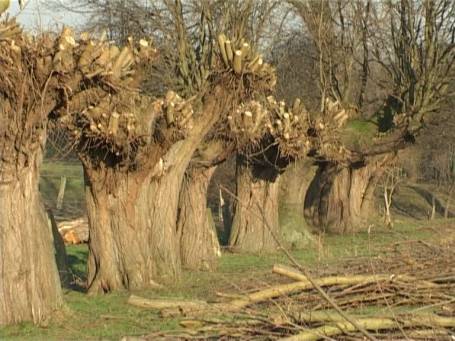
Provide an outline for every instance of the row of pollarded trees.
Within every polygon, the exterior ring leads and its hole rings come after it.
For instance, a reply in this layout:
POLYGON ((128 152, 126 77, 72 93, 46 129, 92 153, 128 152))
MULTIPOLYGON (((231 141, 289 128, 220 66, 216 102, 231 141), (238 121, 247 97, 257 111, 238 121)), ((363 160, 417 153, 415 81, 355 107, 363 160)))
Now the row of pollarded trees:
MULTIPOLYGON (((369 1, 350 1, 340 2, 289 0, 285 4, 271 0, 216 2, 210 5, 211 20, 230 26, 234 25, 263 49, 270 50, 280 71, 278 78, 278 94, 289 99, 300 96, 312 111, 326 112, 327 98, 353 113, 343 122, 344 132, 339 130, 342 143, 356 155, 352 158, 347 157, 343 160, 322 154, 317 161, 321 166, 308 196, 305 215, 309 221, 323 229, 341 232, 361 226, 369 212, 370 196, 383 169, 384 160, 392 159, 396 151, 409 145, 424 125, 424 118, 439 110, 441 100, 450 92, 448 85, 453 76, 453 2, 445 0, 419 2, 410 0, 380 3, 369 1), (394 123, 394 117, 401 112, 406 112, 406 122, 394 123), (270 31, 284 33, 278 38, 270 35, 270 31), (352 189, 353 193, 344 198, 336 193, 348 193, 352 189), (290 17, 289 4, 298 18, 290 17), (372 169, 366 171, 370 163, 372 169), (284 41, 281 37, 290 37, 284 41)), ((78 0, 93 10, 110 14, 98 24, 108 27, 112 38, 125 40, 127 36, 146 32, 178 40, 173 18, 175 12, 165 3, 158 1, 144 7, 137 0, 130 7, 120 0, 111 2, 78 0), (161 11, 164 15, 153 15, 161 11)), ((187 1, 187 13, 196 13, 207 5, 200 1, 187 1)), ((157 69, 169 79, 173 63, 163 63, 157 69)), ((177 51, 174 45, 161 42, 166 53, 177 51)))
POLYGON ((334 232, 353 231, 364 225, 371 211, 374 188, 385 167, 396 157, 397 150, 405 148, 414 142, 420 131, 425 128, 429 117, 433 120, 440 121, 444 119, 439 113, 442 104, 453 91, 455 55, 455 4, 451 1, 417 1, 407 0, 380 3, 368 1, 358 2, 290 1, 302 19, 308 33, 308 41, 312 43, 318 73, 315 77, 319 83, 321 107, 326 107, 328 98, 334 99, 345 108, 354 108, 353 112, 344 118, 333 117, 333 122, 342 119, 336 132, 342 145, 350 151, 343 157, 323 158, 318 161, 318 170, 306 196, 305 205, 305 217, 313 224, 325 230, 334 232))
MULTIPOLYGON (((313 156, 318 168, 305 196, 304 213, 307 222, 320 230, 339 233, 356 231, 365 226, 374 213, 373 194, 380 177, 397 156, 397 151, 414 143, 429 116, 437 120, 442 101, 453 92, 455 55, 454 34, 455 30, 454 3, 449 1, 421 2, 404 0, 395 3, 302 1, 289 1, 302 19, 306 35, 299 41, 294 34, 287 42, 282 42, 276 61, 283 74, 278 74, 280 93, 287 97, 300 92, 294 88, 298 84, 311 92, 311 80, 318 84, 319 91, 315 96, 319 101, 320 118, 313 117, 313 127, 318 129, 317 135, 320 140, 313 156), (305 78, 294 78, 301 73, 305 78)), ((238 198, 229 245, 235 249, 255 251, 273 250, 276 245, 268 230, 278 225, 278 198, 277 191, 279 175, 289 162, 281 162, 279 157, 268 157, 266 152, 256 157, 238 158, 236 182, 238 198)), ((306 102, 315 102, 313 98, 306 102)))
MULTIPOLYGON (((236 153, 243 153, 245 158, 240 171, 245 172, 245 176, 251 173, 252 168, 247 159, 253 159, 254 154, 270 158, 265 168, 272 172, 279 163, 278 157, 288 161, 297 158, 308 153, 316 144, 315 137, 307 133, 310 129, 308 113, 298 100, 292 108, 287 108, 284 102, 278 103, 273 96, 269 96, 262 102, 254 100, 240 106, 209 134, 193 156, 180 192, 180 200, 178 222, 183 263, 186 267, 196 269, 202 268, 209 269, 215 266, 220 249, 214 227, 207 215, 207 192, 210 179, 217 165, 225 161, 236 153), (222 124, 227 125, 223 129, 222 124)), ((272 240, 257 240, 258 236, 263 236, 268 239, 267 229, 264 223, 250 225, 249 223, 238 222, 234 221, 231 236, 233 249, 239 246, 249 252, 270 251, 270 244, 275 245, 271 250, 276 250, 276 243, 272 240), (246 239, 255 239, 254 243, 249 243, 245 240, 241 241, 235 234, 246 229, 246 239), (260 231, 249 230, 254 225, 260 231)), ((236 217, 245 216, 239 211, 245 209, 252 209, 256 211, 251 215, 257 222, 267 218, 263 213, 257 212, 257 202, 248 202, 248 198, 256 201, 258 193, 253 193, 245 196, 237 191, 237 202, 239 207, 236 217)), ((264 211, 273 213, 278 210, 265 207, 264 211)), ((278 224, 268 223, 277 228, 278 224)), ((243 179, 241 174, 237 179, 243 179)))
MULTIPOLYGON (((175 59, 165 59, 146 39, 135 43, 131 38, 123 48, 103 39, 96 39, 85 33, 77 37, 66 27, 59 36, 45 35, 30 38, 14 21, 3 21, 0 32, 0 85, 2 106, 1 117, 1 229, 0 250, 1 254, 0 325, 29 320, 39 323, 62 304, 61 290, 55 263, 51 233, 38 191, 39 170, 49 123, 65 129, 83 164, 90 231, 88 277, 89 292, 107 292, 120 289, 134 289, 154 286, 156 282, 179 278, 182 260, 180 245, 195 248, 192 240, 183 237, 195 235, 194 225, 176 224, 191 218, 191 211, 183 218, 184 196, 180 195, 181 185, 189 164, 202 150, 204 144, 220 141, 230 150, 263 140, 265 135, 290 141, 292 130, 271 129, 284 106, 276 109, 276 102, 265 99, 264 95, 272 94, 276 82, 274 71, 237 32, 232 40, 214 38, 210 7, 202 6, 197 28, 185 18, 182 4, 177 1, 167 7, 173 16, 177 35, 176 46, 178 53, 175 59), (143 76, 161 58, 161 63, 172 66, 184 97, 179 96, 173 89, 166 89, 163 97, 154 98, 144 89, 144 79, 149 84, 155 79, 143 76), (252 105, 255 110, 242 107, 252 105)), ((306 112, 296 112, 292 127, 300 130, 296 137, 304 142, 306 112)), ((199 198, 191 193, 188 202, 197 202, 199 198)))
POLYGON ((310 212, 317 226, 349 226, 362 211, 377 173, 370 165, 381 169, 388 156, 411 140, 421 126, 425 115, 437 110, 438 101, 446 92, 445 81, 453 72, 453 37, 447 34, 454 29, 447 11, 454 9, 450 1, 415 3, 403 1, 387 10, 379 5, 374 12, 372 3, 295 2, 314 41, 320 75, 321 107, 313 115, 296 101, 290 108, 273 98, 276 79, 274 71, 245 39, 245 29, 256 12, 251 4, 235 15, 222 16, 211 3, 195 2, 186 10, 180 1, 163 3, 162 11, 171 19, 174 48, 154 49, 148 41, 127 39, 123 48, 85 34, 76 39, 68 28, 57 37, 47 36, 28 38, 13 21, 3 23, 0 35, 1 139, 1 251, 0 324, 29 320, 38 322, 62 303, 49 230, 38 194, 37 181, 48 121, 65 129, 83 163, 90 230, 88 277, 89 292, 109 292, 113 290, 145 288, 179 277, 182 265, 193 268, 213 268, 219 248, 206 218, 206 187, 214 166, 238 152, 237 205, 230 243, 233 249, 255 251, 275 249, 278 235, 276 179, 293 159, 310 154, 320 166, 307 197, 315 198, 310 212), (363 108, 368 88, 376 78, 392 89, 382 110, 376 109, 377 121, 364 119, 363 108), (370 56, 383 57, 392 77, 381 79, 380 65, 370 66, 370 56), (394 39, 377 39, 368 29, 371 19, 394 39), (426 19, 421 21, 409 20, 410 15, 426 19), (362 83, 349 78, 358 73, 362 83), (389 48, 379 50, 378 42, 389 48), (408 32, 421 32, 418 38, 408 32), (350 40, 343 35, 351 32, 350 40))

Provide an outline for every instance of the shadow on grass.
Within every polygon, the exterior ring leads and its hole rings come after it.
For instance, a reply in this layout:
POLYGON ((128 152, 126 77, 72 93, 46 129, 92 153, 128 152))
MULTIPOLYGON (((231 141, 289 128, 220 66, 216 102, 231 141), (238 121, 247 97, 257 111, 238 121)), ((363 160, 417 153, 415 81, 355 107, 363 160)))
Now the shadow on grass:
POLYGON ((87 268, 88 248, 86 244, 81 244, 79 245, 74 245, 66 246, 67 258, 68 266, 73 278, 68 289, 80 292, 86 292, 87 272, 87 268))

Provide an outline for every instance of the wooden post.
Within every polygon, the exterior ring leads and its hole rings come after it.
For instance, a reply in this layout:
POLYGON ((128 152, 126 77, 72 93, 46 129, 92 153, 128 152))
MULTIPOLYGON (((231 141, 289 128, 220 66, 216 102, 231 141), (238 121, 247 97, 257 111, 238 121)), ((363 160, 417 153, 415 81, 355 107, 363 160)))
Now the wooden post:
POLYGON ((223 215, 223 211, 225 203, 224 200, 221 190, 221 187, 219 190, 219 201, 218 214, 219 220, 222 224, 224 222, 223 215))
POLYGON ((62 176, 61 179, 60 184, 59 191, 57 199, 57 203, 56 207, 59 211, 62 208, 64 195, 66 184, 66 180, 67 180, 66 176, 62 176))

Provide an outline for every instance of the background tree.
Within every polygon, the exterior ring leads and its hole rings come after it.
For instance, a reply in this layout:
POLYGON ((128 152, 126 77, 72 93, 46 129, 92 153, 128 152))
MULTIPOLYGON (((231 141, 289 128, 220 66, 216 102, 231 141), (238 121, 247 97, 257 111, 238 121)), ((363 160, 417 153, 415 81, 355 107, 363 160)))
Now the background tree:
POLYGON ((361 225, 367 215, 369 205, 362 204, 368 199, 369 188, 374 187, 382 169, 363 170, 377 162, 377 157, 405 147, 422 128, 424 117, 436 111, 447 91, 446 85, 453 72, 453 24, 450 19, 454 4, 446 1, 417 3, 403 0, 398 3, 320 2, 291 1, 301 15, 318 53, 318 62, 320 74, 321 108, 324 117, 328 103, 335 102, 347 111, 348 115, 343 118, 333 116, 327 119, 341 120, 337 132, 344 146, 352 152, 343 164, 329 161, 327 157, 323 157, 321 167, 314 181, 314 185, 307 201, 306 214, 313 223, 331 231, 343 231, 361 225), (334 183, 346 183, 341 191, 335 190, 334 183), (329 201, 339 209, 327 209, 329 201), (335 181, 337 177, 347 176, 347 180, 335 181), (339 197, 340 193, 348 193, 345 198, 339 197), (348 167, 347 171, 338 171, 341 165, 341 170, 348 167))
POLYGON ((394 194, 398 188, 399 184, 403 181, 403 170, 395 165, 390 165, 384 173, 382 177, 382 184, 384 203, 384 222, 387 228, 393 228, 393 222, 391 210, 392 202, 394 194))
POLYGON ((278 178, 280 173, 296 158, 304 156, 313 149, 317 134, 311 122, 310 115, 298 98, 290 108, 282 101, 278 102, 271 96, 267 100, 267 107, 270 117, 267 127, 268 131, 257 143, 246 150, 240 152, 237 157, 236 176, 236 191, 234 217, 229 241, 229 245, 234 251, 255 252, 274 252, 277 247, 277 239, 281 239, 278 210, 279 187, 278 178))
MULTIPOLYGON (((271 122, 267 112, 259 108, 261 104, 255 101, 247 105, 243 105, 228 116, 218 122, 206 136, 203 143, 197 150, 186 172, 186 176, 180 194, 178 224, 182 261, 186 267, 200 269, 210 269, 215 266, 217 258, 220 254, 220 249, 211 215, 207 215, 207 192, 212 174, 217 166, 235 154, 235 151, 257 142, 266 131, 266 122, 271 122), (260 114, 253 117, 250 107, 260 110, 252 112, 260 114)), ((211 2, 211 10, 215 21, 221 23, 213 30, 225 30, 231 34, 230 39, 221 33, 218 37, 218 43, 221 49, 226 53, 225 62, 227 68, 235 69, 235 54, 240 53, 252 58, 251 64, 243 62, 239 71, 244 75, 253 74, 261 70, 269 72, 273 77, 269 91, 261 93, 256 99, 264 102, 267 95, 272 93, 276 84, 274 70, 263 61, 263 56, 256 52, 260 47, 260 41, 266 34, 267 28, 263 24, 272 17, 274 10, 278 10, 277 1, 250 1, 242 2, 232 1, 230 2, 211 2)))
POLYGON ((428 128, 423 130, 417 142, 401 159, 400 165, 404 170, 407 180, 419 184, 421 183, 432 184, 433 190, 439 193, 434 193, 433 197, 443 201, 442 206, 436 205, 437 212, 447 218, 453 215, 452 206, 452 200, 454 185, 454 146, 455 142, 454 129, 454 117, 452 113, 454 102, 453 96, 449 95, 453 92, 453 82, 449 84, 448 95, 444 100, 438 112, 438 115, 430 116, 426 123, 428 128))

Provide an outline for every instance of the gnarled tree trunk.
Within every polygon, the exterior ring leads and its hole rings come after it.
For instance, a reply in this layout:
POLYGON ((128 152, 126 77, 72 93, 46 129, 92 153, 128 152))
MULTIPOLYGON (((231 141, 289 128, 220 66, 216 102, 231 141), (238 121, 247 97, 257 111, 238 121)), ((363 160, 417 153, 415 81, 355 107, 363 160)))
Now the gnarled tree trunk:
MULTIPOLYGON (((122 289, 137 289, 157 286, 157 282, 168 282, 179 278, 181 271, 180 249, 177 231, 177 217, 179 194, 185 171, 195 150, 216 119, 215 102, 211 101, 191 132, 186 139, 175 142, 151 169, 138 169, 123 171, 110 167, 103 169, 90 169, 90 162, 84 162, 86 177, 86 195, 90 234, 89 243, 88 285, 90 293, 99 293, 122 289)), ((151 159, 154 155, 144 154, 144 158, 151 159)))
POLYGON ((280 204, 283 204, 296 207, 300 205, 300 213, 302 210, 306 193, 310 183, 314 176, 315 170, 313 165, 314 161, 310 158, 306 158, 301 160, 296 161, 288 166, 280 178, 280 204))
POLYGON ((52 312, 63 304, 60 281, 55 261, 52 233, 48 224, 47 216, 38 191, 39 173, 42 152, 40 147, 39 151, 31 152, 25 166, 17 169, 15 164, 0 163, 0 325, 17 323, 23 321, 32 321, 36 324, 49 317, 52 312))
POLYGON ((289 165, 280 177, 279 212, 279 217, 281 236, 282 240, 288 248, 299 249, 307 248, 309 244, 314 242, 314 238, 311 232, 311 229, 305 220, 304 213, 304 201, 307 190, 314 176, 316 167, 313 166, 314 161, 308 157, 297 161, 289 165))
POLYGON ((210 210, 207 206, 207 192, 210 180, 214 172, 216 167, 213 166, 209 168, 202 167, 191 169, 186 175, 181 188, 179 200, 179 208, 177 228, 180 239, 180 247, 182 263, 184 267, 196 270, 213 270, 216 266, 217 259, 221 254, 220 247, 210 210))
POLYGON ((89 239, 88 280, 89 292, 107 292, 124 288, 135 289, 146 287, 151 281, 156 272, 153 262, 149 257, 150 250, 148 234, 149 218, 146 205, 148 198, 147 179, 138 174, 117 172, 109 175, 109 170, 101 170, 85 169, 86 191, 86 203, 90 233, 89 239))
POLYGON ((242 252, 263 253, 276 251, 278 246, 275 239, 280 237, 278 209, 279 179, 277 174, 269 167, 260 168, 260 166, 249 164, 238 157, 236 172, 236 197, 235 209, 229 243, 230 248, 235 251, 242 252))
POLYGON ((304 211, 307 222, 313 226, 327 232, 339 233, 354 232, 366 227, 367 220, 374 212, 374 201, 373 194, 378 180, 384 169, 384 164, 372 161, 358 167, 344 167, 334 163, 325 163, 320 165, 312 182, 306 194, 304 211))
POLYGON ((179 277, 181 266, 176 225, 179 191, 189 157, 179 152, 175 157, 180 158, 173 167, 157 175, 140 172, 117 172, 113 177, 101 176, 95 185, 92 175, 86 178, 87 182, 86 197, 90 231, 88 275, 89 292, 106 292, 122 289, 138 289, 156 286, 157 282, 174 280, 179 277), (107 190, 113 185, 113 189, 107 190))

